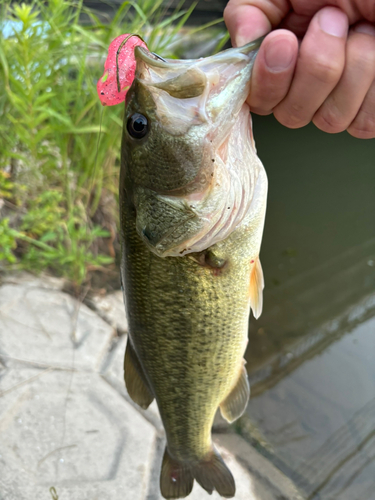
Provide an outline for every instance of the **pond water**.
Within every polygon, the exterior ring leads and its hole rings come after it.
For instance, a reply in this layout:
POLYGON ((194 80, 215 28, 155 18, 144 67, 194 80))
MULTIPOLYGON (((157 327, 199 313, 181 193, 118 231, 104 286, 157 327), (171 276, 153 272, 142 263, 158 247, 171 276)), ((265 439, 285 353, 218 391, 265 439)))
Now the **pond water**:
POLYGON ((251 319, 248 350, 246 355, 252 393, 246 416, 240 421, 239 431, 265 454, 292 479, 309 500, 375 500, 375 140, 357 140, 346 134, 331 135, 321 132, 312 125, 299 130, 289 130, 277 123, 273 117, 255 117, 254 128, 258 151, 267 171, 269 182, 269 198, 261 257, 266 283, 263 314, 258 321, 251 319))

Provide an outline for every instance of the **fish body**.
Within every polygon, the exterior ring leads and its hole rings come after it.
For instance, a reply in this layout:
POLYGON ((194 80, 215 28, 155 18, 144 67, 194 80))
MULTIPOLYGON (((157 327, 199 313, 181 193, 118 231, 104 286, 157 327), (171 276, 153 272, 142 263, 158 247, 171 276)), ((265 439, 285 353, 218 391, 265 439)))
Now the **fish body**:
POLYGON ((244 412, 249 398, 249 388, 243 357, 246 348, 250 306, 258 317, 262 308, 263 277, 259 257, 266 208, 267 178, 254 146, 249 109, 245 101, 248 94, 252 66, 260 41, 238 49, 231 49, 211 57, 195 61, 163 61, 140 47, 135 49, 137 64, 135 79, 127 95, 123 132, 120 189, 120 232, 122 243, 122 276, 129 323, 129 335, 125 358, 125 381, 130 397, 144 409, 156 398, 167 439, 160 480, 161 492, 165 498, 179 498, 189 495, 195 478, 210 494, 215 488, 224 498, 235 496, 234 478, 211 443, 211 429, 218 406, 227 421, 233 421, 244 412))

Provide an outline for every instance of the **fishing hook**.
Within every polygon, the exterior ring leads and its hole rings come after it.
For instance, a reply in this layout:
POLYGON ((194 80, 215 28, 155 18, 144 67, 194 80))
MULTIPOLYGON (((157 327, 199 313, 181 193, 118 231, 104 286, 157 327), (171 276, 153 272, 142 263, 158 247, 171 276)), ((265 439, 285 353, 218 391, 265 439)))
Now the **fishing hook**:
POLYGON ((118 92, 121 92, 121 88, 119 76, 119 65, 118 60, 120 51, 127 41, 133 36, 135 36, 142 40, 142 42, 143 42, 147 45, 141 36, 137 34, 129 34, 121 43, 118 48, 116 54, 116 75, 118 92))
POLYGON ((167 62, 165 59, 154 52, 151 52, 152 56, 153 55, 157 58, 163 61, 163 62, 167 62))

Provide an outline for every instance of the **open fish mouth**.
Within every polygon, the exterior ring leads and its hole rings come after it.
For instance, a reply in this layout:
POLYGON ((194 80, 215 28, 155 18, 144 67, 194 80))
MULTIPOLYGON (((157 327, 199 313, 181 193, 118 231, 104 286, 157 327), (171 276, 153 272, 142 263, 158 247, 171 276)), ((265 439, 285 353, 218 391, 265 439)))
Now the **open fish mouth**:
POLYGON ((209 57, 196 60, 183 60, 163 59, 139 46, 135 47, 135 55, 137 62, 136 78, 147 86, 152 93, 158 110, 159 117, 169 133, 177 134, 186 132, 189 126, 201 124, 205 122, 216 122, 217 115, 227 113, 232 115, 237 113, 245 100, 249 90, 250 75, 255 57, 264 37, 262 37, 242 47, 229 49, 209 57))
POLYGON ((185 59, 187 60, 165 59, 156 54, 145 49, 139 46, 135 48, 135 54, 136 58, 141 59, 147 64, 156 68, 168 69, 172 67, 189 67, 193 64, 217 64, 220 62, 228 62, 237 60, 241 53, 242 54, 247 56, 252 52, 258 49, 265 37, 263 36, 241 47, 233 48, 228 49, 208 57, 195 60, 185 59))

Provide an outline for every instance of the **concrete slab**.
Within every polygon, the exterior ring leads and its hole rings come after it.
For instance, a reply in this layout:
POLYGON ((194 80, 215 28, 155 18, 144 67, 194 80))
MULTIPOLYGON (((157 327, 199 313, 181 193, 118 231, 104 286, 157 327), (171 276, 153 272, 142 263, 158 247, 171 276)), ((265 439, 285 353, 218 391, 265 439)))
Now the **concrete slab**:
POLYGON ((109 324, 116 329, 119 334, 125 334, 128 330, 128 325, 122 291, 118 289, 118 291, 102 296, 95 296, 90 300, 90 304, 101 317, 109 324))
MULTIPOLYGON (((126 391, 123 378, 123 362, 127 335, 117 337, 118 325, 114 327, 101 318, 93 311, 62 291, 62 282, 54 281, 47 285, 48 280, 25 276, 3 279, 0 294, 0 500, 137 500, 161 500, 159 489, 160 466, 165 445, 163 429, 155 401, 146 412, 137 407, 130 399, 126 391)), ((213 437, 235 478, 237 486, 236 500, 300 500, 286 478, 238 436, 219 434, 213 437)), ((217 493, 210 496, 196 484, 188 500, 220 499, 217 493)), ((222 432, 226 432, 227 426, 218 417, 215 427, 222 432)), ((117 293, 116 307, 123 312, 122 301, 117 293)))
POLYGON ((5 274, 0 276, 0 285, 8 284, 21 285, 25 288, 42 288, 50 290, 62 290, 65 285, 65 280, 61 278, 50 276, 43 273, 37 276, 25 271, 18 272, 13 272, 5 274))
MULTIPOLYGON (((90 499, 127 498, 126 492, 132 492, 128 498, 143 499, 148 488, 150 456, 153 452, 156 430, 147 421, 96 373, 80 373, 57 371, 51 371, 29 382, 26 389, 19 386, 1 397, 8 409, 0 415, 0 449, 3 489, 12 492, 5 499, 28 500, 32 498, 51 498, 49 488, 54 485, 60 499, 90 499), (11 399, 13 404, 7 404, 7 399, 11 399)), ((20 374, 10 370, 5 378, 6 386, 10 387, 19 381, 20 374)), ((20 376, 24 379, 29 378, 30 370, 20 376)))
POLYGON ((5 364, 7 357, 19 359, 34 363, 39 366, 49 366, 90 370, 96 369, 105 355, 114 333, 113 329, 86 306, 62 291, 45 289, 37 287, 9 283, 0 287, 0 356, 5 364))
POLYGON ((245 469, 252 479, 253 494, 256 499, 263 500, 303 500, 303 497, 292 481, 287 477, 268 460, 258 452, 240 436, 236 434, 219 434, 215 436, 215 443, 232 453, 245 469))
MULTIPOLYGON (((244 441, 240 436, 232 433, 230 425, 222 418, 219 411, 215 418, 214 429, 214 442, 234 476, 237 490, 235 500, 302 500, 292 482, 265 458, 244 441), (220 433, 215 435, 215 430, 220 433)), ((131 401, 125 389, 123 378, 123 364, 126 342, 126 335, 115 340, 106 364, 103 368, 103 375, 114 388, 147 419, 158 429, 158 440, 154 453, 150 484, 146 500, 163 500, 158 487, 161 462, 165 446, 164 432, 155 400, 147 410, 142 410, 131 401)), ((188 500, 218 499, 222 498, 215 492, 210 496, 196 483, 188 500)))
POLYGON ((23 365, 22 369, 13 369, 3 373, 0 378, 0 434, 8 419, 13 418, 12 415, 19 405, 23 405, 23 400, 28 398, 30 389, 29 384, 49 372, 51 369, 25 368, 23 365))
POLYGON ((113 340, 111 349, 103 366, 101 372, 104 378, 139 412, 149 421, 153 424, 161 436, 164 435, 164 429, 160 417, 157 405, 155 399, 146 411, 135 404, 131 399, 126 390, 124 379, 124 372, 123 367, 127 336, 124 335, 113 340))

